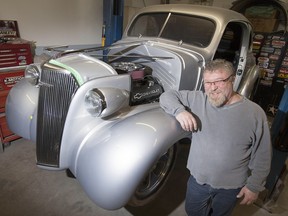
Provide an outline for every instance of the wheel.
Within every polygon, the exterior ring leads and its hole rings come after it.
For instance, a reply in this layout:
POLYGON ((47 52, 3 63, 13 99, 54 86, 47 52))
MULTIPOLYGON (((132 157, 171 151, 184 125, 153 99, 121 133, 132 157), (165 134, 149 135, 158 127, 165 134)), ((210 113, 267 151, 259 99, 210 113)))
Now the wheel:
POLYGON ((128 205, 136 207, 145 205, 152 201, 153 199, 157 197, 158 194, 164 186, 175 163, 176 154, 177 150, 176 148, 176 144, 173 145, 173 146, 169 148, 165 154, 163 154, 150 170, 147 175, 137 188, 133 196, 129 202, 128 205))

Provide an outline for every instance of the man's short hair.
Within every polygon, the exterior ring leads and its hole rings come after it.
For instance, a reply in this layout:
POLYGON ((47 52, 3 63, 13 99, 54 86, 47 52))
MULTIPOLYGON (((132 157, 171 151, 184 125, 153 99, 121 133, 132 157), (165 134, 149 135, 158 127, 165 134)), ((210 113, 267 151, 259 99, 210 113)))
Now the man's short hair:
POLYGON ((235 70, 232 63, 224 59, 215 59, 215 60, 208 62, 205 66, 204 73, 209 72, 207 73, 212 73, 217 70, 222 69, 220 70, 225 70, 228 74, 233 75, 235 75, 235 70))

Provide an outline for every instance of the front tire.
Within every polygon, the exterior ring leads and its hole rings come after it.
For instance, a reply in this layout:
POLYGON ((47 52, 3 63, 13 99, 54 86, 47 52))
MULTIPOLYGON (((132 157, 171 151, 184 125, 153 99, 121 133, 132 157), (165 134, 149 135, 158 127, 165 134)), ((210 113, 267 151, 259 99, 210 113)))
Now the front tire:
POLYGON ((176 144, 175 144, 166 151, 158 160, 150 170, 147 175, 140 184, 137 188, 134 194, 128 204, 128 205, 136 207, 139 206, 143 206, 147 204, 157 197, 157 196, 160 192, 164 186, 175 164, 177 151, 176 144))

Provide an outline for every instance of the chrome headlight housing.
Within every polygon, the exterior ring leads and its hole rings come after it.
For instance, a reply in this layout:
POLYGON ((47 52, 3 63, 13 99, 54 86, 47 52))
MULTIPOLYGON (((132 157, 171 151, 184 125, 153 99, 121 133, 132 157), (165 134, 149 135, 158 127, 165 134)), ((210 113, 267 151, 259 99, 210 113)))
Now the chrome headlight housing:
POLYGON ((32 85, 38 85, 40 77, 40 71, 38 67, 34 64, 30 64, 32 65, 28 65, 25 70, 25 78, 27 78, 32 85))
POLYGON ((101 91, 100 91, 97 89, 93 89, 89 91, 88 91, 86 95, 85 96, 85 106, 87 110, 92 116, 96 116, 96 117, 100 116, 103 111, 106 107, 106 104, 104 96, 101 91))
POLYGON ((101 88, 97 88, 89 90, 86 94, 85 97, 84 101, 86 109, 92 116, 97 117, 105 117, 115 113, 125 106, 129 106, 129 93, 125 90, 114 88, 105 87, 101 88))

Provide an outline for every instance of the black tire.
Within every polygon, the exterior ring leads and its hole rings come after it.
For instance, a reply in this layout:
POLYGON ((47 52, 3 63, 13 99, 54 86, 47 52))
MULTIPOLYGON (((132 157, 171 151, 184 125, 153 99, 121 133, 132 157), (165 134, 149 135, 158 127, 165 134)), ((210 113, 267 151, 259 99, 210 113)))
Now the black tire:
POLYGON ((70 169, 66 169, 66 176, 70 178, 75 178, 76 180, 76 178, 72 172, 71 173, 70 169))
POLYGON ((137 188, 134 194, 128 204, 130 206, 137 207, 146 205, 156 198, 164 186, 175 164, 176 159, 177 149, 176 144, 173 145, 173 146, 168 149, 166 153, 161 156, 157 162, 156 162, 147 175, 137 188))

